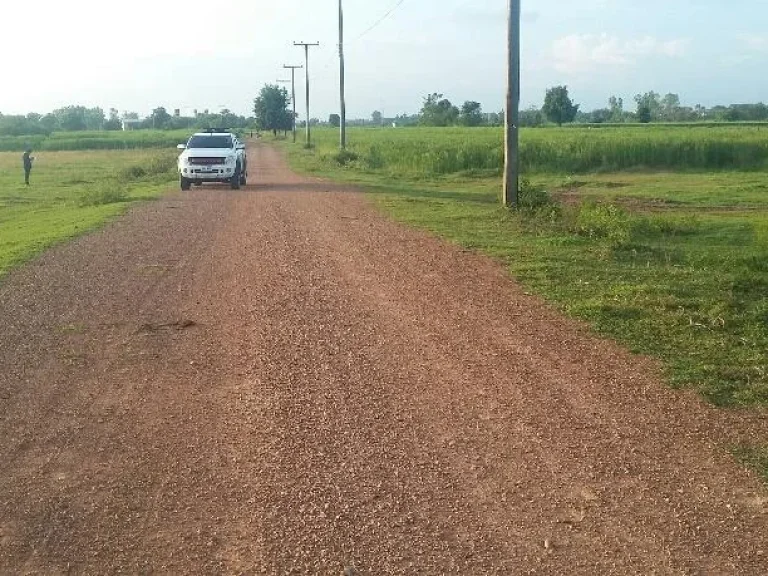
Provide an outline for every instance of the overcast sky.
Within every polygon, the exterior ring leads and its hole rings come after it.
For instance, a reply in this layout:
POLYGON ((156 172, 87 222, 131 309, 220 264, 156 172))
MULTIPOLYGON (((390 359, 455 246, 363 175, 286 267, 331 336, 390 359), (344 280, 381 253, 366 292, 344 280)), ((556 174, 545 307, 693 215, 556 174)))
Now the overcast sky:
MULTIPOLYGON (((314 116, 324 118, 338 109, 337 0, 133 0, 119 3, 112 0, 39 0, 35 2, 4 2, 2 8, 0 113, 46 112, 69 103, 147 113, 154 107, 219 110, 222 106, 249 115, 253 98, 264 84, 289 77, 282 64, 303 64, 303 53, 292 41, 319 41, 322 45, 310 53, 314 116)), ((584 110, 602 106, 613 93, 630 101, 634 93, 651 90, 678 93, 684 103, 710 105, 721 103, 768 101, 768 2, 764 0, 523 0, 522 106, 541 105, 546 87, 565 83, 584 110)), ((345 0, 348 117, 367 117, 377 108, 387 116, 418 111, 424 95, 439 91, 458 104, 466 100, 478 100, 486 111, 501 109, 504 91, 506 0, 403 0, 391 15, 370 31, 363 33, 399 2, 395 0, 345 0)), ((298 106, 303 111, 303 75, 297 76, 298 106)))

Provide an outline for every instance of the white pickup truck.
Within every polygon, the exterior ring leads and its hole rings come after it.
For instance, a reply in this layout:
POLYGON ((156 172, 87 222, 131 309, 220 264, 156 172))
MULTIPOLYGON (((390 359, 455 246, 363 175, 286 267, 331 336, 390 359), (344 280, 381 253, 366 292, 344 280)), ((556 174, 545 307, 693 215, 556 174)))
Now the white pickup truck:
POLYGON ((245 146, 234 134, 226 132, 207 132, 194 134, 186 144, 179 144, 178 149, 183 150, 178 159, 178 167, 181 190, 189 190, 192 184, 198 185, 211 182, 228 183, 232 189, 238 189, 247 183, 247 160, 245 146))

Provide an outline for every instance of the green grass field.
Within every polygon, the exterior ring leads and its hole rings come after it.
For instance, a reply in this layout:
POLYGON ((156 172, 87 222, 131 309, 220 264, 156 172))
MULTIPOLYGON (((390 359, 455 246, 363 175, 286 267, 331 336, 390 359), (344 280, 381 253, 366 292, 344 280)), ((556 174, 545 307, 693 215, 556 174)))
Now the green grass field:
POLYGON ((167 189, 175 177, 174 166, 175 151, 91 151, 87 152, 37 152, 31 187, 24 186, 21 155, 17 153, 0 153, 0 278, 12 267, 29 259, 53 244, 88 231, 125 210, 131 202, 155 197, 167 189))
MULTIPOLYGON (((559 128, 525 129, 521 132, 521 168, 525 173, 544 172, 565 174, 633 170, 758 170, 768 168, 768 126, 676 126, 650 125, 619 128, 569 127, 559 128)), ((357 170, 384 172, 396 177, 425 178, 460 173, 476 176, 500 174, 503 167, 503 152, 500 128, 474 128, 469 131, 463 128, 368 128, 352 130, 348 157, 338 158, 357 170)), ((335 155, 332 131, 320 129, 315 131, 318 154, 329 156, 335 155)))
MULTIPOLYGON (((693 388, 715 405, 743 409, 768 407, 768 170, 764 161, 768 131, 751 128, 664 128, 599 131, 573 128, 529 130, 521 134, 525 178, 524 209, 512 212, 499 206, 500 178, 498 160, 500 131, 451 129, 349 130, 352 154, 338 156, 336 131, 316 129, 314 150, 281 142, 296 169, 363 186, 381 208, 400 221, 433 232, 464 247, 474 249, 503 261, 518 280, 572 316, 588 322, 597 332, 617 340, 635 352, 661 359, 672 386, 693 388), (474 150, 479 160, 474 168, 470 160, 466 150, 474 150), (592 159, 585 161, 578 146, 592 159), (723 158, 742 158, 725 164, 723 158), (705 152, 722 148, 722 154, 705 152)), ((735 455, 758 470, 768 481, 768 439, 761 438, 751 446, 732 447, 735 455)))
MULTIPOLYGON (((597 331, 617 339, 635 351, 655 356, 665 361, 672 384, 696 388, 715 404, 727 406, 768 405, 768 172, 717 165, 719 170, 697 171, 685 162, 679 172, 642 170, 647 155, 638 154, 638 163, 618 172, 533 169, 529 159, 527 175, 534 189, 545 189, 555 201, 515 214, 498 207, 499 176, 487 167, 471 172, 462 162, 439 176, 416 150, 444 150, 453 147, 489 146, 489 130, 384 130, 350 130, 351 151, 359 158, 341 165, 335 151, 336 132, 328 130, 315 130, 315 151, 286 145, 292 162, 298 169, 364 185, 387 211, 400 220, 427 229, 469 248, 474 248, 504 260, 518 280, 555 302, 571 315, 588 321, 597 331), (361 159, 367 149, 377 149, 384 161, 375 166, 361 159), (396 160, 404 150, 412 151, 406 159, 396 160)), ((608 155, 611 135, 619 146, 656 139, 667 140, 663 147, 685 149, 695 134, 740 148, 737 136, 742 129, 745 141, 758 148, 766 146, 768 131, 731 127, 710 129, 654 128, 638 137, 639 129, 600 131, 608 155)), ((568 128, 522 132, 521 141, 556 150, 564 137, 567 145, 592 138, 594 130, 568 128)), ((580 164, 566 159, 561 165, 580 164)))
POLYGON ((157 149, 167 149, 174 148, 177 144, 186 142, 192 130, 163 131, 159 130, 138 130, 130 131, 58 132, 47 136, 43 135, 25 136, 0 136, 0 151, 22 151, 28 147, 36 151, 64 151, 109 150, 157 149))

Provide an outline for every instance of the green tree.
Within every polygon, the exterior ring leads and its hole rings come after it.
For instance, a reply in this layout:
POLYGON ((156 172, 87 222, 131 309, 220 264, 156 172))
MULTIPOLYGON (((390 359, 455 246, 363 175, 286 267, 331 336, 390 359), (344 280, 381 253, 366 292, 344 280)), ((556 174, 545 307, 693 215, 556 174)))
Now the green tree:
POLYGON ((460 110, 447 99, 442 96, 444 94, 434 93, 425 97, 423 106, 420 113, 419 123, 425 126, 450 126, 455 124, 460 114, 460 110))
POLYGON ((163 129, 167 128, 172 119, 172 117, 165 108, 161 106, 153 110, 150 116, 151 122, 151 126, 155 129, 163 129))
POLYGON ((547 118, 552 122, 557 123, 559 127, 564 123, 569 123, 574 121, 579 109, 579 105, 574 105, 569 95, 567 86, 557 86, 547 90, 544 105, 542 110, 547 118))
POLYGON ((681 104, 680 97, 676 94, 670 93, 661 98, 661 116, 664 121, 672 122, 685 120, 682 117, 684 114, 681 104))
POLYGON ((69 106, 52 111, 55 117, 56 116, 59 128, 64 131, 81 131, 86 130, 87 126, 86 127, 85 113, 86 109, 82 106, 69 106))
POLYGON ((637 107, 636 116, 638 122, 646 124, 652 122, 652 112, 650 106, 646 103, 638 103, 637 107))
POLYGON ((634 99, 637 105, 637 120, 643 123, 647 123, 661 119, 662 104, 661 103, 660 94, 651 91, 644 94, 637 94, 634 99))
POLYGON ((609 101, 610 119, 609 121, 613 123, 619 123, 624 122, 625 118, 624 106, 624 102, 622 98, 614 96, 610 96, 609 101))
MULTIPOLYGON (((543 125, 545 120, 542 111, 533 106, 519 112, 519 123, 521 127, 539 127, 543 125)), ((505 121, 503 111, 501 114, 502 122, 505 121)))
POLYGON ((122 126, 120 119, 119 111, 114 108, 110 108, 108 118, 104 124, 104 130, 114 131, 121 130, 122 126))
POLYGON ((277 85, 265 85, 261 90, 258 97, 254 101, 254 110, 256 126, 260 130, 267 130, 271 131, 276 135, 278 130, 288 130, 292 128, 292 112, 288 111, 289 99, 288 93, 286 89, 277 85))
POLYGON ((339 114, 330 114, 328 123, 335 128, 339 128, 341 124, 341 119, 339 114))
POLYGON ((99 107, 95 107, 93 108, 86 108, 84 112, 84 119, 87 130, 102 130, 105 121, 105 117, 103 109, 99 107))
POLYGON ((459 123, 464 126, 468 126, 472 127, 479 126, 484 123, 484 117, 482 112, 482 108, 480 103, 473 101, 466 101, 462 106, 460 112, 459 123))
POLYGON ((381 112, 377 110, 372 113, 372 120, 373 124, 377 126, 381 126, 383 123, 383 117, 381 112))
POLYGON ((60 129, 58 118, 52 113, 48 113, 40 119, 39 123, 45 133, 50 133, 56 130, 60 129))

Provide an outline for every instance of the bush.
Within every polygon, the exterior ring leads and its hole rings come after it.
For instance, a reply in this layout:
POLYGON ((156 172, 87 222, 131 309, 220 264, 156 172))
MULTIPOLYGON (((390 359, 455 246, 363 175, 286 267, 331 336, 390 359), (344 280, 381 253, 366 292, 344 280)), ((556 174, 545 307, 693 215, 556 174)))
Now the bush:
POLYGON ((364 158, 364 162, 367 168, 371 170, 375 170, 385 168, 386 162, 381 150, 378 145, 372 145, 369 149, 368 154, 366 154, 364 158))
POLYGON ((121 202, 125 202, 128 198, 127 190, 124 184, 115 179, 111 179, 84 187, 79 193, 79 204, 84 207, 91 206, 101 206, 121 202))
POLYGON ((529 180, 523 179, 521 183, 518 199, 519 208, 524 209, 538 209, 553 204, 552 198, 548 192, 541 187, 532 185, 529 180))
POLYGON ((345 149, 337 152, 331 156, 334 162, 340 166, 345 166, 349 164, 358 160, 359 156, 355 153, 351 151, 345 149))

